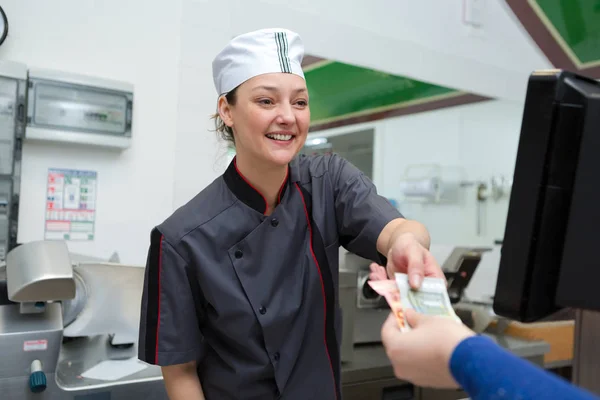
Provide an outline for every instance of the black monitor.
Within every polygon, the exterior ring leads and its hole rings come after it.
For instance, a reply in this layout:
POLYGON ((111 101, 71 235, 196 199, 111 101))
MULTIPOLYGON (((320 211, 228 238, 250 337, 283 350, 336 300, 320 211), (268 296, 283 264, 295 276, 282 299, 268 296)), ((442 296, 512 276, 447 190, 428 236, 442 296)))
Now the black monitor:
POLYGON ((562 70, 534 72, 529 79, 504 237, 494 303, 494 312, 500 316, 524 322, 537 321, 565 307, 600 311, 600 82, 562 70))

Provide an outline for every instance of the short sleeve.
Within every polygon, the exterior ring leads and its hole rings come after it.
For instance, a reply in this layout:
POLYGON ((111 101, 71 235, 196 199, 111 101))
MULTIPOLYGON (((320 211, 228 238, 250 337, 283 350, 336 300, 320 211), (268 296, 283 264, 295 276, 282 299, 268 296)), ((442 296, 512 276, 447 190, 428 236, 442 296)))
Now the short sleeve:
POLYGON ((147 260, 141 306, 138 355, 139 359, 148 363, 163 366, 185 363, 198 360, 202 343, 202 336, 200 331, 192 287, 188 274, 187 263, 175 250, 164 237, 158 229, 154 229, 151 234, 151 241, 147 260))
POLYGON ((340 244, 349 251, 367 259, 378 262, 385 262, 385 257, 378 253, 376 245, 378 237, 385 226, 391 221, 402 216, 398 210, 384 197, 378 194, 375 186, 369 178, 351 163, 339 156, 335 155, 330 159, 330 164, 328 169, 334 190, 336 217, 340 244))

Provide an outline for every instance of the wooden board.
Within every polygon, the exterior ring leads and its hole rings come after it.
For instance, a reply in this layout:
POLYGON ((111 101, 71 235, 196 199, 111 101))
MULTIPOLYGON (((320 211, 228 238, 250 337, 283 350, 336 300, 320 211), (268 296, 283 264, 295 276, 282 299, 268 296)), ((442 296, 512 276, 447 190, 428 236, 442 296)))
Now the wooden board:
MULTIPOLYGON (((529 340, 542 340, 546 342, 550 345, 550 352, 544 355, 544 363, 548 364, 564 362, 570 362, 573 358, 574 333, 575 323, 572 319, 565 321, 557 321, 534 323, 528 323, 526 324, 512 321, 504 332, 504 334, 511 336, 529 340)), ((491 322, 490 327, 495 328, 497 322, 491 322)))

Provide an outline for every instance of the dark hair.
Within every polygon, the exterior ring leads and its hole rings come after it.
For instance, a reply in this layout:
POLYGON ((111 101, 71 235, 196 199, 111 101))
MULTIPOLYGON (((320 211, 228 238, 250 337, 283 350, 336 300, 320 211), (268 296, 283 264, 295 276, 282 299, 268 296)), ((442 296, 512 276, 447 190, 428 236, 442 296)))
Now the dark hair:
MULTIPOLYGON (((218 112, 211 117, 215 120, 215 129, 217 133, 222 139, 235 145, 235 140, 232 128, 226 125, 220 117, 218 112)), ((227 102, 231 105, 235 105, 237 99, 236 96, 236 92, 237 88, 235 88, 229 92, 225 96, 227 102)))

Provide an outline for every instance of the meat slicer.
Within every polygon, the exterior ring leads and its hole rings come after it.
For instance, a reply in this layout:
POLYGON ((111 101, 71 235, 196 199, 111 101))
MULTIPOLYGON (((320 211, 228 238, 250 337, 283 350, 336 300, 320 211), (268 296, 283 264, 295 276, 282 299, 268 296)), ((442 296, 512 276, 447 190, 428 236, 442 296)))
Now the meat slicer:
POLYGON ((38 241, 20 245, 8 253, 5 266, 0 267, 0 395, 3 399, 48 400, 109 400, 137 398, 167 400, 160 368, 137 360, 137 340, 144 268, 108 262, 90 261, 74 262, 65 242, 56 241, 38 241))

